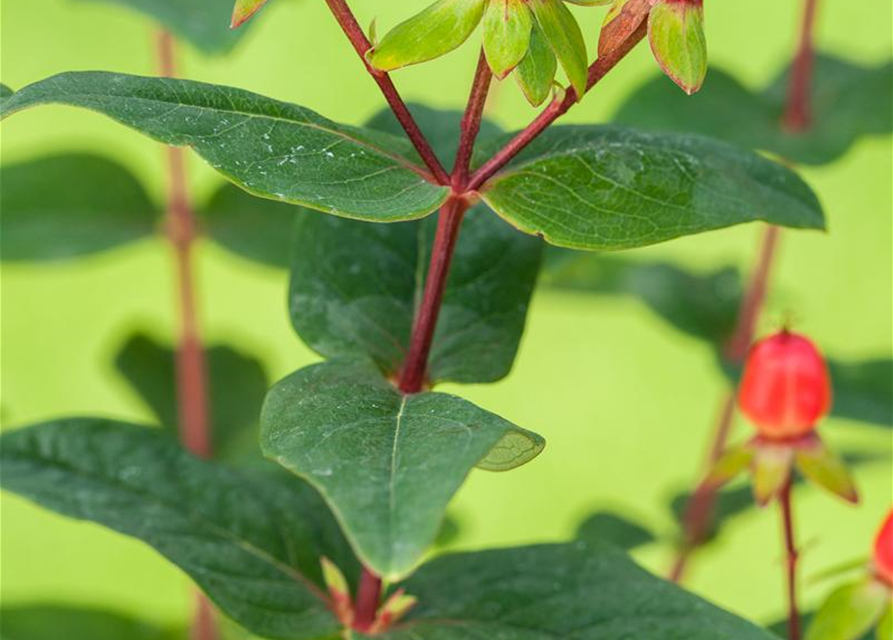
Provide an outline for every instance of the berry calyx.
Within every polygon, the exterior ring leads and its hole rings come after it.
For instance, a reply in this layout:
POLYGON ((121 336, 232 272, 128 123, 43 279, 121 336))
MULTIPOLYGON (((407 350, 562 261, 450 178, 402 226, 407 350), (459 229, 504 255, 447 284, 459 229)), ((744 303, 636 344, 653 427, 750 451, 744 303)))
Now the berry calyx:
POLYGON ((893 510, 891 510, 880 529, 875 540, 873 558, 875 571, 878 578, 893 588, 893 510))
POLYGON ((784 330, 760 341, 751 348, 746 361, 737 399, 742 411, 754 424, 760 435, 767 439, 782 440, 802 437, 813 431, 818 421, 827 414, 831 404, 831 385, 826 363, 815 345, 806 337, 784 330))

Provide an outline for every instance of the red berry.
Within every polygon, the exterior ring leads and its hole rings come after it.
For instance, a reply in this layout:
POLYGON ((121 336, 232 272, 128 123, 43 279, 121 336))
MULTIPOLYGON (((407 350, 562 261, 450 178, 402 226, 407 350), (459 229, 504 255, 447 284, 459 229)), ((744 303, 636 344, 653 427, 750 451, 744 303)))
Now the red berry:
POLYGON ((875 542, 874 551, 874 563, 877 576, 893 587, 893 510, 891 510, 878 532, 875 542))
POLYGON ((762 340, 755 344, 749 352, 739 390, 738 398, 741 409, 755 425, 760 435, 770 439, 786 439, 804 436, 815 428, 816 423, 828 412, 831 402, 831 386, 826 364, 822 356, 812 342, 803 336, 783 331, 762 340))

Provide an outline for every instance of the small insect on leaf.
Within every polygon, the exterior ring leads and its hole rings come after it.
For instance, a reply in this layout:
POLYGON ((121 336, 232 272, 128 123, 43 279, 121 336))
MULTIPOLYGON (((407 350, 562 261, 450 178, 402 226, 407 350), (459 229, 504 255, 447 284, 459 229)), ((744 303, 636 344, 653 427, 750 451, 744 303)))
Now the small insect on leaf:
POLYGON ((651 10, 648 26, 649 39, 654 56, 665 73, 681 88, 688 94, 693 94, 701 88, 707 71, 707 48, 704 30, 703 0, 659 0, 651 10))
POLYGON ((246 22, 264 6, 268 0, 236 0, 232 16, 231 24, 231 28, 236 29, 246 22))

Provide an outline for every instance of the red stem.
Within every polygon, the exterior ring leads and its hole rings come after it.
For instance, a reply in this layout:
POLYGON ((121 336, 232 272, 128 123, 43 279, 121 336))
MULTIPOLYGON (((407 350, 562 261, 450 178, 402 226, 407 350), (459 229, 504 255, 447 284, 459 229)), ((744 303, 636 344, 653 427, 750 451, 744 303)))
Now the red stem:
POLYGON ((446 285, 447 277, 457 240, 462 219, 469 205, 464 199, 451 197, 441 209, 422 301, 415 318, 410 343, 410 348, 402 369, 398 385, 401 391, 408 394, 417 393, 422 390, 426 379, 427 362, 446 285))
POLYGON ((482 49, 480 54, 477 68, 466 110, 461 121, 461 135, 452 175, 452 185, 455 192, 460 193, 464 191, 469 179, 469 169, 474 148, 474 144, 480 130, 483 115, 492 79, 492 72, 482 49))
MULTIPOLYGON (((176 375, 180 438, 184 447, 199 457, 208 458, 213 454, 208 413, 208 399, 205 355, 198 326, 193 275, 192 250, 197 233, 186 177, 185 156, 182 148, 168 147, 168 209, 166 222, 167 234, 175 253, 180 320, 180 333, 176 359, 176 375)), ((197 595, 191 634, 192 640, 216 640, 218 636, 213 608, 207 598, 200 591, 197 595)), ((160 31, 157 40, 157 53, 159 74, 173 78, 176 74, 174 38, 168 31, 160 31)))
MULTIPOLYGON (((777 250, 780 228, 770 225, 765 228, 760 245, 759 256, 739 310, 736 330, 726 347, 726 358, 733 363, 742 363, 754 338, 757 322, 764 306, 777 250)), ((684 539, 668 576, 671 581, 680 583, 693 552, 704 542, 712 519, 717 492, 717 487, 701 484, 695 491, 689 500, 683 517, 684 539)), ((735 394, 731 391, 727 396, 717 422, 708 458, 708 468, 716 463, 726 448, 734 418, 735 394)))
POLYGON ((450 185, 450 178, 442 165, 399 94, 389 75, 371 67, 365 57, 371 48, 371 44, 347 4, 345 0, 326 0, 327 4, 361 59, 364 65, 379 87, 392 110, 425 164, 433 175, 433 180, 442 185, 450 185))
MULTIPOLYGON (((468 191, 478 190, 484 183, 509 162, 547 128, 579 101, 574 88, 568 88, 563 98, 557 98, 524 129, 520 132, 503 148, 473 174, 468 185, 468 191)), ((637 30, 619 46, 607 54, 597 59, 589 68, 586 92, 590 90, 606 75, 640 42, 647 32, 647 24, 643 23, 637 30)))
POLYGON ((381 598, 382 588, 382 579, 364 567, 361 576, 355 607, 354 627, 357 631, 365 632, 374 624, 381 598))
POLYGON ((812 118, 810 96, 815 55, 813 37, 818 0, 805 0, 799 45, 792 67, 789 89, 787 107, 783 121, 785 128, 791 132, 802 133, 809 128, 812 118))
POLYGON ((779 496, 779 502, 781 509, 784 534, 784 540, 786 556, 786 571, 788 606, 788 620, 789 640, 800 640, 801 635, 797 593, 797 566, 799 555, 796 545, 795 538, 792 507, 792 483, 789 477, 779 496))
MULTIPOLYGON (((764 305, 781 230, 774 226, 768 226, 763 234, 759 258, 740 309, 736 331, 726 346, 725 357, 732 362, 742 362, 754 338, 757 321, 764 305)), ((783 124, 790 130, 802 132, 811 127, 810 101, 813 63, 814 59, 813 35, 817 5, 817 0, 805 0, 800 41, 793 65, 786 112, 783 124)), ((700 486, 694 493, 687 506, 684 519, 685 539, 669 574, 669 578, 676 583, 681 580, 692 552, 702 543, 711 519, 716 496, 716 488, 700 486)), ((731 428, 734 410, 723 411, 716 428, 710 459, 713 464, 725 448, 731 428)), ((734 403, 734 393, 727 398, 726 407, 734 403)))

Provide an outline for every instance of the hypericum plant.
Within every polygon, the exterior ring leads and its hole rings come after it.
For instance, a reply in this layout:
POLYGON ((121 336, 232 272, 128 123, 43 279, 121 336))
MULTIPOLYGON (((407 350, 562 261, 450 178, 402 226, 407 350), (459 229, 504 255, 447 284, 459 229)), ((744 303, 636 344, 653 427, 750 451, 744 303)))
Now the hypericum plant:
MULTIPOLYGON (((94 110, 166 144, 191 147, 222 175, 252 195, 297 206, 289 308, 296 332, 327 361, 293 373, 270 389, 262 411, 260 449, 288 473, 199 460, 168 440, 137 426, 90 418, 52 421, 2 436, 3 485, 63 514, 95 521, 148 542, 191 576, 221 610, 255 635, 281 640, 319 640, 337 637, 528 640, 539 637, 758 640, 768 634, 636 568, 621 552, 596 544, 560 544, 452 555, 424 562, 450 500, 473 467, 505 472, 531 460, 543 450, 544 439, 458 397, 433 390, 439 382, 488 383, 506 376, 514 360, 541 258, 542 243, 582 250, 624 250, 757 220, 800 229, 825 226, 818 200, 792 170, 752 152, 699 136, 651 133, 615 126, 552 126, 651 31, 652 45, 670 76, 692 91, 704 76, 700 2, 665 0, 639 7, 641 20, 626 21, 635 2, 616 2, 606 28, 628 27, 601 40, 598 57, 581 72, 578 29, 560 0, 530 0, 529 9, 530 36, 561 63, 570 82, 524 131, 505 136, 482 120, 494 64, 501 74, 540 53, 487 37, 462 119, 406 106, 380 60, 390 41, 406 63, 431 58, 431 39, 413 43, 398 30, 370 43, 344 0, 326 2, 390 105, 391 113, 360 127, 335 123, 306 108, 240 90, 184 80, 95 72, 68 72, 2 95, 1 115, 54 102, 94 110)), ((491 2, 461 0, 434 4, 438 15, 475 27, 469 8, 493 12, 491 2)), ((238 3, 236 24, 263 3, 238 3)), ((492 13, 484 29, 499 28, 492 13)))

